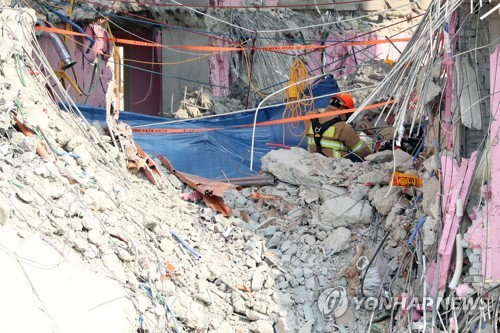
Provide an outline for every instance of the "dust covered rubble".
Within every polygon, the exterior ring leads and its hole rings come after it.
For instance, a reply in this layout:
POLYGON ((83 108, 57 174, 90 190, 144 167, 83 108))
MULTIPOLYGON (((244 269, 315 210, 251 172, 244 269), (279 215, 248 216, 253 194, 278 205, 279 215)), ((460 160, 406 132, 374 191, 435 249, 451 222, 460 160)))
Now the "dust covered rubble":
MULTIPOLYGON (((405 239, 408 218, 403 213, 416 193, 391 193, 389 204, 380 198, 388 192, 387 183, 393 164, 386 156, 377 160, 381 163, 367 162, 355 165, 345 160, 336 161, 298 149, 272 151, 263 158, 263 169, 280 179, 279 185, 259 188, 259 192, 273 199, 254 201, 248 198, 253 189, 225 193, 224 199, 233 207, 236 216, 225 218, 202 206, 180 200, 181 191, 188 190, 171 175, 159 176, 160 188, 152 186, 141 173, 130 175, 126 170, 132 161, 139 164, 126 125, 117 125, 119 141, 126 143, 123 152, 116 148, 110 135, 100 125, 91 126, 71 112, 61 112, 45 89, 45 83, 37 72, 43 72, 28 57, 20 69, 26 82, 20 80, 16 70, 17 57, 29 43, 9 39, 11 54, 1 53, 0 94, 0 210, 0 242, 9 259, 14 258, 26 270, 19 275, 31 282, 44 272, 40 268, 31 276, 26 271, 31 256, 17 256, 18 247, 35 239, 45 244, 59 261, 79 266, 93 276, 108 280, 121 294, 120 309, 111 317, 102 317, 94 324, 110 326, 117 332, 143 330, 153 332, 172 330, 176 324, 188 332, 334 332, 336 327, 354 325, 352 331, 364 331, 368 317, 361 313, 352 319, 352 311, 336 319, 324 318, 317 303, 320 293, 328 287, 340 285, 355 291, 360 278, 350 266, 361 243, 377 244, 376 231, 383 222, 395 230, 383 250, 386 270, 392 274, 397 269, 398 251, 405 239), (23 135, 21 123, 40 135, 23 135), (44 150, 49 156, 42 160, 37 154, 44 150), (181 245, 181 239, 192 251, 181 245)), ((13 36, 23 36, 21 24, 31 27, 34 12, 2 9, 1 16, 12 16, 0 22, 8 22, 13 36)), ((63 307, 74 311, 81 299, 66 297, 65 302, 44 307, 43 312, 55 322, 47 325, 61 326, 63 307)), ((16 289, 17 293, 36 293, 42 303, 47 304, 56 297, 56 291, 48 290, 45 283, 35 284, 25 290, 16 289)), ((1 308, 6 317, 20 313, 31 318, 21 297, 12 297, 8 308, 1 308)), ((396 169, 402 171, 411 169, 410 157, 396 151, 396 169)), ((90 283, 84 293, 96 297, 103 292, 90 283)), ((93 313, 104 313, 105 309, 91 298, 93 313)), ((65 271, 68 277, 59 284, 58 290, 76 277, 65 271)), ((365 254, 373 253, 373 246, 367 246, 365 254)), ((77 293, 76 289, 64 289, 69 294, 77 293)), ((51 271, 60 274, 57 264, 51 271)))
MULTIPOLYGON (((378 272, 379 280, 388 281, 397 274, 402 246, 406 245, 408 229, 415 217, 419 218, 423 213, 415 202, 419 201, 417 190, 410 188, 403 190, 397 187, 390 188, 388 184, 393 170, 415 173, 411 156, 402 151, 377 153, 369 156, 369 161, 354 163, 346 159, 336 160, 298 148, 271 151, 262 158, 262 170, 277 177, 277 184, 256 188, 246 188, 239 192, 235 190, 224 193, 224 200, 233 210, 233 215, 246 221, 245 227, 255 233, 257 239, 264 242, 265 246, 282 267, 270 268, 283 304, 287 306, 287 332, 335 332, 337 326, 343 326, 351 332, 367 330, 369 313, 355 311, 353 298, 348 312, 338 318, 328 318, 325 314, 325 305, 317 301, 323 291, 336 287, 343 287, 350 291, 350 297, 355 296, 359 290, 361 272, 352 263, 362 255, 371 259, 386 230, 390 230, 390 235, 374 265, 378 272), (254 192, 261 195, 251 199, 254 192), (352 269, 358 273, 351 274, 352 269)), ((380 281, 370 286, 367 279, 364 288, 365 294, 379 292, 380 281)), ((259 268, 258 256, 246 262, 249 267, 259 268)), ((434 231, 429 230, 428 238, 435 239, 434 231)))
MULTIPOLYGON (((10 54, 1 53, 0 93, 0 246, 1 261, 13 268, 3 275, 19 287, 11 288, 11 284, 1 284, 1 295, 11 295, 8 305, 0 308, 6 317, 16 318, 21 315, 31 318, 17 323, 16 331, 34 331, 33 327, 52 327, 46 331, 70 331, 71 320, 80 323, 82 317, 95 319, 79 328, 85 332, 101 330, 105 327, 107 332, 127 332, 138 331, 159 332, 172 331, 176 325, 186 332, 273 332, 275 326, 282 333, 287 324, 289 295, 283 295, 276 287, 277 277, 286 274, 278 260, 266 249, 263 238, 242 227, 248 224, 239 218, 225 219, 202 206, 184 201, 179 197, 185 187, 169 174, 157 176, 159 187, 154 187, 140 171, 142 166, 124 123, 113 128, 119 132, 114 139, 123 143, 123 151, 116 148, 108 131, 97 124, 91 125, 75 115, 75 108, 62 113, 46 89, 42 73, 47 72, 30 59, 29 43, 8 38, 10 54), (24 54, 26 60, 19 69, 23 72, 24 83, 16 73, 16 59, 24 54), (42 303, 30 309, 20 295, 26 295, 42 303), (117 291, 113 298, 102 299, 110 289, 117 291), (135 162, 136 175, 126 170, 135 162), (26 135, 21 132, 23 123, 27 128, 26 135), (22 252, 31 243, 30 253, 22 252), (50 251, 50 258, 41 255, 50 251)), ((1 9, 1 22, 14 32, 8 36, 31 35, 25 29, 32 29, 33 11, 1 9)), ((301 298, 311 299, 310 290, 301 290, 301 298)))
MULTIPOLYGON (((1 216, 0 236, 13 234, 20 239, 44 238, 57 249, 81 254, 75 260, 81 262, 98 275, 112 279, 121 289, 131 304, 127 304, 129 316, 116 319, 117 332, 134 331, 139 327, 150 332, 161 332, 172 329, 176 322, 185 332, 273 332, 273 325, 286 317, 281 305, 280 294, 274 291, 274 278, 270 275, 271 269, 266 262, 261 241, 236 226, 245 223, 238 219, 231 219, 224 223, 235 224, 234 229, 228 236, 216 232, 215 216, 211 211, 199 214, 203 208, 180 199, 180 191, 166 177, 161 179, 161 189, 154 188, 140 172, 136 176, 124 174, 125 166, 115 161, 107 151, 114 149, 109 140, 98 147, 89 138, 100 132, 89 126, 83 133, 78 127, 85 128, 87 124, 71 115, 49 107, 46 114, 50 124, 42 131, 56 151, 68 153, 53 157, 53 162, 43 161, 36 153, 37 141, 18 132, 11 125, 3 132, 0 152, 1 216), (201 259, 194 258, 172 235, 172 231, 201 254, 201 259)), ((22 103, 41 97, 23 92, 18 96, 22 103)), ((48 313, 52 316, 59 317, 58 313, 48 313)), ((99 139, 107 139, 103 133, 99 139)))

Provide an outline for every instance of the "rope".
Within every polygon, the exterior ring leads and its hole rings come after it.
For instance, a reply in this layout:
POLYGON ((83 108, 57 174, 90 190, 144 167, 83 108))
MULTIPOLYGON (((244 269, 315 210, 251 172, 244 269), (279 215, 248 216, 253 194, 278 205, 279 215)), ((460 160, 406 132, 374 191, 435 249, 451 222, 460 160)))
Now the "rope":
POLYGON ((249 81, 249 85, 252 89, 254 92, 263 97, 269 96, 267 95, 269 94, 265 94, 260 91, 253 83, 253 81, 251 77, 251 68, 248 55, 246 50, 243 50, 243 54, 247 71, 248 81, 249 81))
MULTIPOLYGON (((309 109, 314 106, 314 100, 304 101, 305 97, 313 97, 312 89, 310 84, 308 84, 309 74, 306 66, 299 57, 296 57, 293 64, 288 85, 288 93, 287 102, 291 102, 293 103, 287 104, 282 114, 282 118, 295 118, 306 114, 309 109)), ((290 123, 287 124, 288 130, 292 136, 298 137, 302 137, 299 146, 305 138, 305 132, 301 131, 298 133, 294 132, 299 128, 301 121, 290 123)), ((283 145, 285 142, 285 126, 283 123, 283 145)))

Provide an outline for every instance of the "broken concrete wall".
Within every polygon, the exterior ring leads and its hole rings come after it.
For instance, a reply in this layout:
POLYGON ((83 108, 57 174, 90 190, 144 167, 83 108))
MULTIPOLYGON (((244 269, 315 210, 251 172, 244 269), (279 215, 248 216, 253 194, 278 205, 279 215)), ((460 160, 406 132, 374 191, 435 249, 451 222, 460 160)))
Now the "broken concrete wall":
MULTIPOLYGON (((200 54, 193 52, 163 48, 162 61, 167 64, 162 67, 163 78, 162 76, 162 116, 170 116, 179 109, 180 103, 184 97, 185 89, 190 90, 197 90, 200 86, 200 82, 209 83, 209 73, 210 67, 208 55, 200 54)), ((162 30, 162 45, 200 45, 207 46, 209 43, 209 38, 203 35, 190 33, 180 30, 175 30, 164 28, 162 30)), ((221 78, 222 84, 218 81, 213 82, 214 85, 226 85, 222 77, 214 75, 217 79, 221 78)), ((216 67, 213 67, 215 72, 217 73, 216 67)))

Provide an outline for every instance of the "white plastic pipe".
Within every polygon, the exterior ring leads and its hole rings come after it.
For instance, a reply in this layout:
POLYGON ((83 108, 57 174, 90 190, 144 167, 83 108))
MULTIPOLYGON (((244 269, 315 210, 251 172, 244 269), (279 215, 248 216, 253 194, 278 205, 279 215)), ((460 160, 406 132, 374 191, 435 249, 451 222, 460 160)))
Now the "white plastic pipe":
POLYGON ((455 211, 456 217, 463 217, 464 209, 463 202, 461 198, 458 198, 456 201, 456 209, 455 211))
POLYGON ((461 233, 456 236, 456 264, 454 273, 453 277, 448 286, 450 289, 455 290, 458 285, 459 279, 462 273, 463 263, 463 248, 461 243, 462 239, 461 233))
MULTIPOLYGON (((253 126, 252 135, 251 149, 250 156, 250 169, 252 172, 253 168, 254 147, 255 139, 256 125, 258 114, 258 112, 261 108, 262 104, 264 103, 270 98, 281 92, 286 90, 291 87, 301 84, 310 80, 313 80, 325 76, 325 74, 322 74, 307 78, 303 80, 302 80, 278 90, 264 98, 259 104, 255 111, 253 126)), ((332 91, 332 95, 334 94, 332 91)))
POLYGON ((486 13, 482 16, 481 15, 480 19, 483 20, 490 15, 495 11, 498 9, 500 9, 500 2, 499 4, 486 13))

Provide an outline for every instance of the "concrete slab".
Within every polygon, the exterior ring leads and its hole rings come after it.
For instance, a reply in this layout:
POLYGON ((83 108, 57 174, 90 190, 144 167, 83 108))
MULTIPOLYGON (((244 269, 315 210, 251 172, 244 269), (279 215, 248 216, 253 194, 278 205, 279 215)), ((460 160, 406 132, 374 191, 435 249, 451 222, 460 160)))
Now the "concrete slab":
MULTIPOLYGON (((0 293, 3 299, 8 299, 10 302, 0 302, 0 311, 6 320, 0 321, 0 332, 112 332, 128 332, 135 331, 137 321, 134 306, 118 283, 111 279, 100 276, 88 270, 76 252, 54 239, 42 240, 38 235, 32 238, 20 241, 14 251, 2 247, 0 254, 0 262, 2 262, 2 270, 6 269, 10 273, 0 275, 0 293)), ((0 244, 6 235, 0 231, 0 244)))

